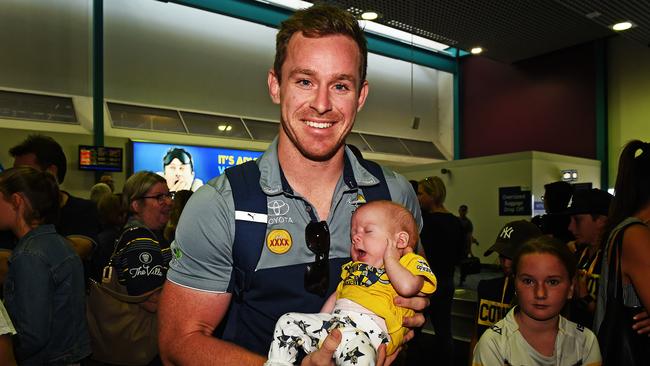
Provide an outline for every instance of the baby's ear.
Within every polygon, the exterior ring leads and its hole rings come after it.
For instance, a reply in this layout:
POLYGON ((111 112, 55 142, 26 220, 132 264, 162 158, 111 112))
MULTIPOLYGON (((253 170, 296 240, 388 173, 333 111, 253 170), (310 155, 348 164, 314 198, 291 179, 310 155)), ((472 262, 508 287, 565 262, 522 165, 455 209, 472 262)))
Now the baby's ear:
POLYGON ((408 247, 408 245, 410 237, 408 233, 404 231, 401 231, 396 234, 397 249, 404 249, 408 247))

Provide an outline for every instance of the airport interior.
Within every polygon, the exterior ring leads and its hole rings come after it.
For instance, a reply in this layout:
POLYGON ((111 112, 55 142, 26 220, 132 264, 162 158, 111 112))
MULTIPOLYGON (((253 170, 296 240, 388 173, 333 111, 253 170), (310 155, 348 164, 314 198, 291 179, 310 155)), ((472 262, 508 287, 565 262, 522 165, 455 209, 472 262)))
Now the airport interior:
MULTIPOLYGON (((561 181, 582 189, 596 188, 614 194, 620 155, 629 140, 650 141, 650 3, 643 0, 462 1, 448 0, 408 1, 358 0, 319 1, 345 10, 358 19, 368 41, 367 77, 369 94, 345 142, 358 148, 365 159, 381 164, 415 182, 438 176, 446 188, 445 208, 457 216, 460 205, 467 205, 473 226, 470 256, 476 256, 479 269, 461 279, 460 269, 455 270, 451 323, 454 365, 472 364, 479 281, 502 276, 497 251, 485 256, 506 223, 545 215, 545 184, 561 181), (613 24, 628 21, 632 28, 614 31, 613 24)), ((67 158, 67 173, 60 190, 84 199, 91 199, 91 188, 107 175, 113 181, 115 193, 121 192, 129 176, 142 170, 164 175, 172 149, 191 155, 194 182, 206 184, 229 168, 259 158, 281 130, 280 109, 269 96, 267 78, 274 61, 276 33, 280 23, 311 2, 271 0, 0 0, 0 172, 15 165, 9 150, 34 133, 49 136, 61 146, 67 158)), ((413 341, 403 348, 395 364, 434 364, 441 344, 429 319, 413 341)))

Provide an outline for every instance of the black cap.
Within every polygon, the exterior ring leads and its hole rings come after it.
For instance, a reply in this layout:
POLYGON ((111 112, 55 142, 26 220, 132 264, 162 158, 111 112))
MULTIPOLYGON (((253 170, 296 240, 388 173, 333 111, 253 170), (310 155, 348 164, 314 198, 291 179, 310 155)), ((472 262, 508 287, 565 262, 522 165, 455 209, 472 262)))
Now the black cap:
POLYGON ((522 220, 518 220, 506 224, 499 233, 494 244, 484 253, 484 256, 489 256, 493 251, 499 253, 499 255, 512 259, 517 249, 529 239, 542 235, 542 233, 537 226, 528 221, 522 220))
POLYGON ((577 190, 573 195, 571 203, 566 212, 567 215, 588 214, 592 214, 606 216, 608 215, 609 209, 613 196, 607 192, 599 189, 593 189, 577 190))

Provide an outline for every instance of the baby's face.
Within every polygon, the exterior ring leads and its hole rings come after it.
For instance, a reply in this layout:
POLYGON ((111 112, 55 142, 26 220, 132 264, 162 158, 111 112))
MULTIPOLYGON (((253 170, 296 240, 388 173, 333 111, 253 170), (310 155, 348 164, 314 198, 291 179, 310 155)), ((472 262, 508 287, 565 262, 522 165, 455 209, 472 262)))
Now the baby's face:
POLYGON ((389 232, 392 226, 389 221, 387 216, 380 208, 374 207, 365 207, 361 206, 353 215, 351 225, 351 256, 353 260, 368 264, 378 268, 383 267, 383 257, 389 240, 394 240, 393 233, 389 232))

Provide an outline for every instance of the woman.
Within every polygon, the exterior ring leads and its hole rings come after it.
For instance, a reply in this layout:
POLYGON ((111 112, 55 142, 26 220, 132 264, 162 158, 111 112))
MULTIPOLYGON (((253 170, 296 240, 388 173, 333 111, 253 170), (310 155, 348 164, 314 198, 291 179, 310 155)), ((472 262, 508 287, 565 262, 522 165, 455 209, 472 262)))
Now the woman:
POLYGON ((438 365, 451 365, 453 361, 453 341, 451 331, 451 309, 454 292, 454 269, 464 253, 465 237, 460 220, 445 208, 446 189, 442 180, 438 177, 430 177, 418 182, 418 199, 423 212, 423 226, 421 234, 421 240, 426 256, 437 279, 437 289, 431 298, 431 302, 428 312, 435 331, 439 347, 436 352, 440 356, 438 365))
MULTIPOLYGON (((617 300, 607 297, 607 290, 610 262, 619 260, 622 283, 622 294, 623 304, 637 320, 645 318, 650 307, 650 259, 650 229, 647 225, 650 221, 650 143, 634 140, 626 145, 621 154, 615 188, 616 194, 612 201, 609 218, 603 236, 603 259, 594 324, 594 330, 598 333, 605 317, 608 303, 617 300), (615 245, 622 239, 622 246, 615 245)), ((640 333, 648 331, 647 319, 635 325, 635 330, 640 333)), ((650 346, 647 336, 643 335, 645 339, 640 341, 646 345, 639 348, 647 351, 650 346)), ((650 356, 647 352, 640 364, 650 364, 650 356)), ((608 351, 608 344, 601 344, 601 349, 608 351)), ((601 333, 598 338, 603 341, 601 333)))
POLYGON ((82 262, 65 238, 56 233, 53 223, 57 220, 59 208, 59 189, 53 175, 28 167, 19 167, 0 172, 0 230, 11 230, 19 240, 9 259, 9 269, 4 288, 4 293, 6 309, 15 327, 14 350, 17 363, 26 365, 75 364, 90 354, 90 345, 85 317, 84 278, 82 262))
POLYGON ((572 296, 576 270, 576 259, 565 244, 546 235, 530 240, 518 250, 512 261, 518 305, 509 311, 505 318, 498 322, 483 334, 475 348, 472 366, 516 365, 539 366, 546 365, 567 366, 582 365, 597 366, 601 364, 601 357, 596 337, 590 330, 568 320, 559 314, 567 302, 572 296))
POLYGON ((123 208, 128 214, 127 222, 123 228, 103 277, 101 286, 95 282, 95 288, 91 288, 89 325, 93 339, 93 359, 104 363, 132 365, 144 365, 157 362, 156 323, 155 315, 160 291, 165 280, 168 264, 171 258, 169 244, 163 239, 162 231, 169 219, 173 197, 164 178, 155 173, 143 171, 135 174, 126 181, 122 195, 123 208), (112 298, 106 298, 101 290, 111 284, 115 285, 109 289, 118 293, 112 298), (106 321, 111 314, 122 321, 106 321), (111 309, 99 309, 108 305, 111 309))

